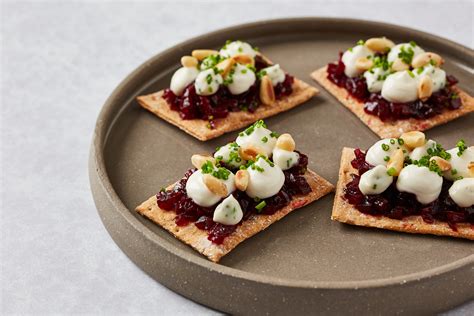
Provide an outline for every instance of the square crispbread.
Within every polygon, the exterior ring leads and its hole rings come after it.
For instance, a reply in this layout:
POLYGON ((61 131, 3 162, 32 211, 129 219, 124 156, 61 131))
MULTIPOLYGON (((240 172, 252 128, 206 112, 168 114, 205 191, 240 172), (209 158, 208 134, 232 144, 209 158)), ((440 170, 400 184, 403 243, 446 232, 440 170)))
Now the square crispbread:
POLYGON ((295 78, 292 94, 286 96, 269 106, 260 105, 254 113, 241 111, 237 112, 230 112, 228 116, 224 118, 214 120, 216 126, 213 130, 208 127, 208 121, 200 119, 184 120, 180 117, 179 112, 172 110, 166 100, 162 97, 163 91, 137 97, 138 103, 144 108, 198 139, 204 141, 215 138, 225 133, 242 128, 260 119, 263 119, 291 109, 303 103, 318 93, 317 89, 300 80, 295 78))
POLYGON ((385 229, 409 233, 424 234, 431 234, 435 235, 456 237, 474 240, 474 227, 467 223, 457 224, 457 231, 452 230, 446 222, 436 221, 432 224, 426 223, 421 216, 412 216, 399 220, 381 216, 371 216, 358 211, 355 207, 347 202, 344 198, 344 190, 346 186, 352 179, 351 174, 357 174, 357 170, 351 166, 351 161, 355 158, 354 149, 350 148, 343 148, 339 173, 339 179, 337 184, 336 191, 331 219, 336 221, 359 226, 372 227, 385 229))
POLYGON ((421 120, 412 118, 390 122, 384 122, 376 116, 368 114, 364 111, 364 104, 351 96, 345 89, 338 86, 330 81, 327 77, 327 66, 312 72, 311 77, 326 89, 342 103, 346 107, 351 111, 375 133, 382 138, 398 137, 405 132, 412 131, 422 131, 427 130, 435 126, 443 124, 474 111, 474 98, 467 93, 457 87, 453 87, 459 95, 462 101, 462 105, 459 109, 446 111, 443 113, 427 119, 421 120))
POLYGON ((240 243, 263 230, 289 213, 324 196, 334 190, 334 186, 311 170, 307 170, 305 177, 312 190, 309 194, 302 196, 295 196, 289 205, 283 208, 272 215, 253 215, 236 228, 232 234, 225 238, 223 244, 219 245, 215 244, 208 240, 208 235, 207 231, 199 229, 192 223, 183 227, 177 226, 174 219, 176 215, 174 211, 166 211, 159 208, 155 196, 151 197, 136 208, 137 212, 155 222, 174 235, 176 238, 189 245, 212 261, 217 262, 225 255, 231 251, 240 243))

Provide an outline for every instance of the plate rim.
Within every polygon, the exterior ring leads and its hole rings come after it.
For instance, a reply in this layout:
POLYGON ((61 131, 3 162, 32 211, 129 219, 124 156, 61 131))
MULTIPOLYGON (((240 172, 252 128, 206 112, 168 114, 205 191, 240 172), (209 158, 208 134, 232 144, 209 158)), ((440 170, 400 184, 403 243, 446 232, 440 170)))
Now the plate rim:
MULTIPOLYGON (((142 234, 151 242, 169 253, 211 272, 223 274, 240 280, 293 288, 314 289, 340 289, 344 290, 378 288, 415 282, 438 275, 442 275, 474 263, 474 254, 438 267, 422 271, 394 277, 352 281, 314 281, 284 278, 258 274, 211 262, 198 254, 187 252, 155 234, 152 230, 145 226, 132 214, 133 210, 128 209, 115 191, 107 173, 103 151, 109 134, 114 124, 116 119, 125 108, 124 105, 117 110, 114 101, 133 81, 153 63, 184 46, 187 46, 204 38, 247 28, 254 28, 270 24, 299 23, 306 23, 313 22, 333 24, 344 22, 363 24, 367 26, 403 30, 416 35, 427 38, 454 50, 463 51, 460 57, 469 56, 473 64, 474 51, 463 45, 445 38, 411 28, 383 22, 357 19, 325 17, 293 17, 262 20, 230 26, 205 33, 182 41, 160 52, 149 58, 123 79, 106 100, 100 111, 95 125, 90 153, 89 168, 89 178, 92 183, 92 177, 96 177, 106 196, 117 212, 133 229, 142 234)), ((96 201, 96 209, 100 208, 96 201)), ((92 189, 94 198, 96 194, 92 189)))

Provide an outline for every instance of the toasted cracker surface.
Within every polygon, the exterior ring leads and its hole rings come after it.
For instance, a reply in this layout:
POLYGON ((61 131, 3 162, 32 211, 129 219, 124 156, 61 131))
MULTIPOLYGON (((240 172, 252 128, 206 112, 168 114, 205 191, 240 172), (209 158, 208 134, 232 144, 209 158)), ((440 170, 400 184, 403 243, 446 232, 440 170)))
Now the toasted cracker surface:
POLYGON ((189 245, 212 261, 217 262, 225 255, 235 248, 240 243, 263 230, 289 213, 324 196, 334 190, 334 186, 318 175, 310 170, 304 175, 313 191, 306 195, 294 197, 290 204, 272 215, 253 215, 238 226, 236 230, 224 240, 223 244, 219 245, 213 243, 207 239, 208 235, 206 231, 199 229, 192 223, 186 226, 182 227, 177 226, 174 221, 176 213, 172 211, 166 211, 159 208, 155 196, 151 197, 136 208, 136 211, 158 224, 173 234, 176 238, 189 245))
POLYGON ((337 185, 332 214, 331 219, 337 221, 349 224, 368 227, 373 227, 403 232, 421 234, 430 234, 463 238, 474 240, 474 227, 467 223, 457 224, 457 232, 451 229, 446 222, 436 221, 432 224, 426 223, 421 216, 412 216, 399 220, 381 216, 371 216, 358 211, 355 207, 347 202, 344 198, 344 190, 346 186, 352 179, 351 174, 357 174, 357 170, 352 167, 350 163, 355 157, 353 148, 343 148, 339 173, 339 179, 337 185))
POLYGON ((375 133, 382 138, 398 137, 405 132, 412 131, 422 131, 427 130, 435 126, 443 124, 474 111, 474 98, 467 93, 457 87, 453 87, 459 95, 462 101, 462 105, 459 109, 447 111, 441 114, 425 120, 420 120, 412 118, 390 122, 384 122, 376 116, 367 114, 364 110, 364 104, 351 96, 345 89, 338 86, 330 81, 327 77, 327 66, 312 72, 311 77, 325 88, 334 96, 346 107, 351 111, 375 133))
POLYGON ((300 80, 295 78, 293 85, 293 91, 291 95, 283 97, 282 99, 278 100, 271 106, 260 105, 254 113, 246 112, 242 111, 229 113, 228 117, 214 120, 217 128, 211 129, 207 127, 209 121, 200 119, 188 120, 183 120, 177 111, 171 110, 170 106, 162 96, 164 90, 151 94, 137 97, 138 103, 144 108, 161 118, 178 127, 182 130, 200 140, 205 141, 219 136, 225 133, 242 128, 260 119, 263 119, 291 109, 303 103, 318 93, 317 89, 300 80))

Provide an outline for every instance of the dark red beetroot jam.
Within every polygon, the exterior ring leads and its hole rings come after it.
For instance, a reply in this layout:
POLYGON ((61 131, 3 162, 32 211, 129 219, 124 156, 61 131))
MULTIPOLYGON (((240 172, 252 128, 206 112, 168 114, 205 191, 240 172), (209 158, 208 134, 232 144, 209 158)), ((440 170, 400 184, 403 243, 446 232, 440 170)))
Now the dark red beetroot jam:
POLYGON ((463 208, 458 206, 450 197, 448 191, 453 182, 444 179, 441 193, 437 200, 427 205, 423 205, 416 200, 416 195, 398 191, 395 184, 395 180, 389 188, 381 194, 375 195, 364 195, 359 189, 360 176, 365 172, 373 167, 365 161, 365 154, 359 149, 355 149, 355 158, 351 162, 353 167, 359 171, 359 175, 352 174, 353 180, 346 185, 344 197, 348 202, 356 207, 360 212, 375 216, 385 216, 394 219, 402 220, 405 217, 417 215, 422 217, 425 222, 432 223, 436 220, 447 222, 451 228, 456 231, 456 223, 467 223, 474 224, 474 206, 463 208))
MULTIPOLYGON (((208 96, 201 96, 197 94, 193 83, 187 86, 184 91, 182 96, 177 96, 169 89, 164 90, 163 98, 171 105, 171 109, 179 112, 181 118, 186 120, 195 119, 200 119, 209 120, 212 128, 214 119, 226 117, 229 112, 233 112, 245 110, 253 113, 260 104, 259 93, 259 81, 257 80, 254 85, 249 88, 249 90, 239 95, 234 95, 230 93, 227 87, 221 85, 219 89, 215 94, 208 96)), ((293 91, 292 86, 295 78, 290 75, 286 74, 285 80, 274 87, 275 95, 276 99, 280 99, 284 96, 290 95, 293 91)), ((269 66, 261 57, 256 56, 255 61, 255 67, 257 71, 269 66)))
POLYGON ((335 84, 347 90, 349 94, 360 101, 365 103, 364 108, 366 113, 377 116, 383 121, 391 121, 410 118, 423 119, 429 118, 442 113, 447 110, 452 110, 460 108, 462 104, 461 100, 457 94, 452 88, 458 81, 454 76, 448 75, 446 87, 434 93, 428 100, 424 101, 419 100, 407 103, 393 103, 386 100, 382 97, 380 93, 370 93, 367 89, 366 81, 363 76, 351 78, 346 76, 344 72, 345 66, 342 61, 342 54, 341 52, 338 62, 329 64, 327 70, 328 74, 327 78, 335 84))
POLYGON ((175 222, 179 226, 185 226, 193 222, 200 229, 208 231, 208 239, 216 244, 222 244, 225 238, 234 232, 237 226, 247 219, 253 214, 260 214, 271 215, 289 204, 293 196, 300 195, 305 195, 311 192, 311 188, 303 176, 307 169, 308 159, 306 155, 299 153, 300 157, 296 166, 284 171, 285 177, 285 181, 283 187, 275 196, 265 199, 266 205, 260 212, 255 208, 261 201, 257 201, 247 196, 245 192, 235 191, 233 195, 239 203, 244 214, 243 219, 238 225, 224 225, 213 221, 213 214, 215 207, 202 207, 193 202, 191 198, 188 197, 185 189, 187 180, 197 169, 191 169, 186 172, 184 176, 175 186, 172 190, 159 192, 156 196, 158 206, 164 210, 176 212, 175 222))

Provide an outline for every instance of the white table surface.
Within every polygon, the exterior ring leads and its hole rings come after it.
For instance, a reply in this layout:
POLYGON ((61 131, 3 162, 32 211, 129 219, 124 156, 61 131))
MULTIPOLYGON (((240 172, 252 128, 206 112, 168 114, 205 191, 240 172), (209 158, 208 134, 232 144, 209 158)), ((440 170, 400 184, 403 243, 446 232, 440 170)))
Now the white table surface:
MULTIPOLYGON (((208 31, 235 24, 269 18, 296 16, 336 16, 378 20, 408 26, 433 33, 473 47, 473 1, 366 1, 362 4, 348 1, 292 1, 271 3, 259 1, 207 1, 183 2, 179 1, 126 3, 96 2, 69 3, 63 2, 2 2, 1 11, 1 158, 1 310, 1 314, 210 314, 214 312, 174 293, 153 280, 136 267, 120 250, 106 232, 96 212, 90 191, 87 170, 88 153, 96 118, 106 98, 124 77, 152 55, 181 41, 208 31)), ((451 311, 451 315, 474 314, 474 301, 451 311)))

